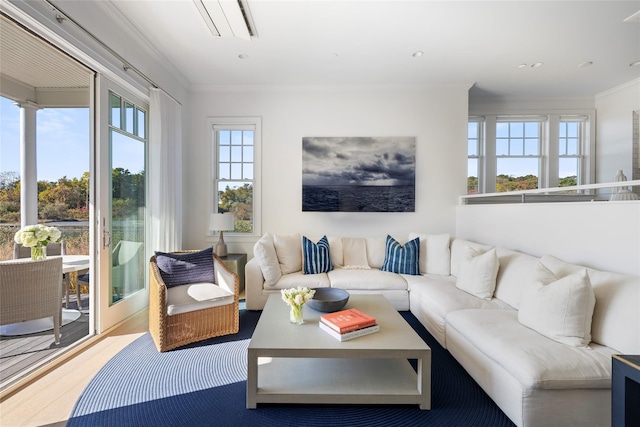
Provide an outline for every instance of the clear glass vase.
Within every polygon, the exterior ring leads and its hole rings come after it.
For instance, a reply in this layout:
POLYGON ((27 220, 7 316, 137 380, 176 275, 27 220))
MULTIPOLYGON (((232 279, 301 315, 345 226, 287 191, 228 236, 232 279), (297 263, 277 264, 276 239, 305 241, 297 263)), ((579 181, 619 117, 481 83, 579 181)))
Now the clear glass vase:
POLYGON ((297 305, 293 304, 295 305, 291 305, 290 312, 290 323, 298 325, 300 325, 304 323, 303 316, 303 305, 297 305))
POLYGON ((31 259, 32 261, 36 261, 45 260, 46 258, 46 246, 35 246, 31 247, 31 259))

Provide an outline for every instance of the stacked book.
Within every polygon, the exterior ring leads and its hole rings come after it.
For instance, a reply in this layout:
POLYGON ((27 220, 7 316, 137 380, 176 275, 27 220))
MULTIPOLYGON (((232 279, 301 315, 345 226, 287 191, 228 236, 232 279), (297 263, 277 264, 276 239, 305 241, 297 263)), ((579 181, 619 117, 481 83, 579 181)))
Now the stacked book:
POLYGON ((378 332, 380 328, 376 321, 376 319, 354 308, 336 312, 324 314, 320 317, 319 327, 340 341, 346 341, 355 338, 373 333, 378 332))

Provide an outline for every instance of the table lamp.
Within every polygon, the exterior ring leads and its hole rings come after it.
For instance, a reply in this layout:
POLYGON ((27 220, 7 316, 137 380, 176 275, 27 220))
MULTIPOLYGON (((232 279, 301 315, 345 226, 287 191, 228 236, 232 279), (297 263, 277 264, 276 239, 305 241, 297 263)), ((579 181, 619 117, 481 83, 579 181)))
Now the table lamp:
POLYGON ((233 231, 235 226, 234 215, 232 214, 211 214, 210 218, 209 229, 213 231, 220 231, 219 239, 217 244, 215 250, 216 255, 221 256, 227 256, 227 246, 224 241, 223 235, 223 231, 233 231))

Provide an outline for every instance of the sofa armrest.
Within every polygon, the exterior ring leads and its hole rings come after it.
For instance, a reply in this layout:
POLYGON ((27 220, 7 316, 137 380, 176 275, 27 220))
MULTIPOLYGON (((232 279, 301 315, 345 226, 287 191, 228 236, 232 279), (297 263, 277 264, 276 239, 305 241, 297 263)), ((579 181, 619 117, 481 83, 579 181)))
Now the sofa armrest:
POLYGON ((256 258, 254 257, 249 260, 245 266, 245 286, 246 308, 249 310, 262 310, 267 300, 268 296, 264 295, 263 292, 265 281, 260 267, 256 258))

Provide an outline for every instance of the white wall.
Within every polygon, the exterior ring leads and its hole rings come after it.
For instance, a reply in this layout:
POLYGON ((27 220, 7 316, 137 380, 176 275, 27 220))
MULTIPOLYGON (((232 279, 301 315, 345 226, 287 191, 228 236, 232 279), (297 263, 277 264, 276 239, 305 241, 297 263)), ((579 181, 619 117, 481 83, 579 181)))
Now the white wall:
POLYGON ((457 236, 474 241, 494 245, 498 245, 537 256, 548 254, 558 257, 566 261, 599 269, 640 276, 640 201, 621 202, 559 203, 492 205, 461 205, 456 208, 456 228, 457 236))
POLYGON ((597 111, 596 172, 597 182, 612 182, 618 170, 622 169, 629 180, 632 176, 633 110, 640 110, 640 78, 633 81, 597 95, 595 101, 597 111))
MULTIPOLYGON (((211 189, 211 154, 206 125, 207 117, 224 116, 260 116, 262 120, 262 231, 280 234, 299 233, 313 235, 330 234, 348 236, 384 236, 389 233, 404 239, 409 232, 454 232, 456 197, 466 192, 466 133, 468 113, 468 85, 438 87, 356 87, 240 88, 225 90, 203 90, 190 93, 189 110, 191 114, 190 137, 184 144, 185 182, 185 247, 200 248, 217 240, 205 236, 211 189), (416 156, 416 213, 331 213, 301 212, 302 140, 304 136, 415 136, 417 141, 416 156)), ((253 239, 241 241, 230 236, 225 238, 230 252, 243 251, 252 256, 253 239)))

